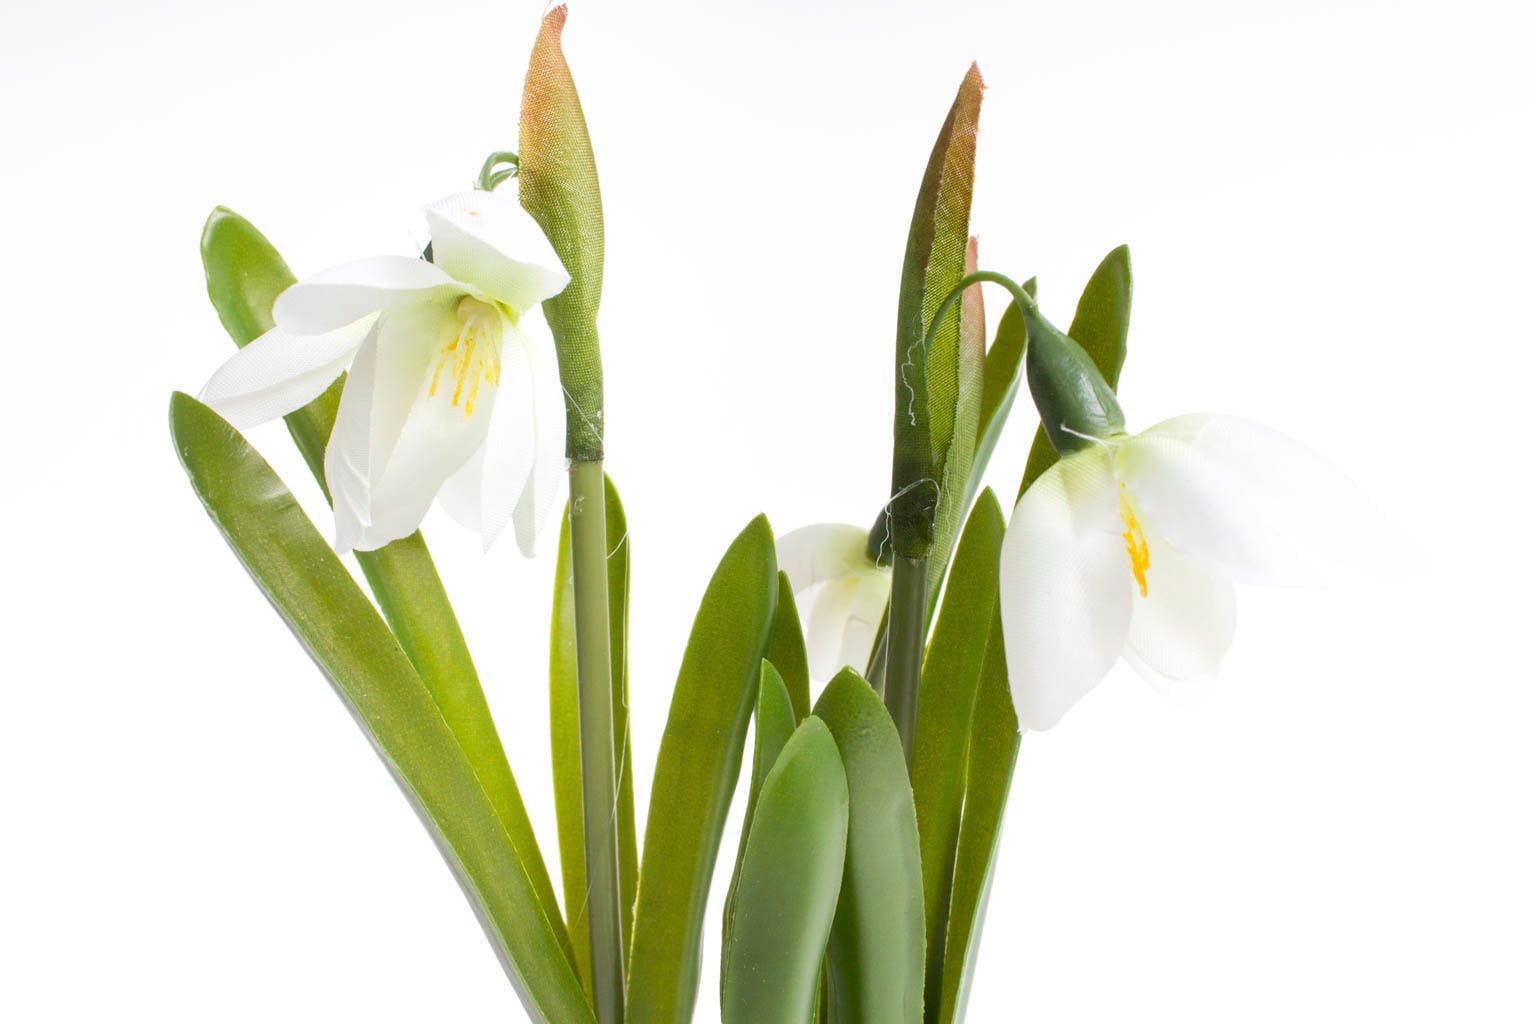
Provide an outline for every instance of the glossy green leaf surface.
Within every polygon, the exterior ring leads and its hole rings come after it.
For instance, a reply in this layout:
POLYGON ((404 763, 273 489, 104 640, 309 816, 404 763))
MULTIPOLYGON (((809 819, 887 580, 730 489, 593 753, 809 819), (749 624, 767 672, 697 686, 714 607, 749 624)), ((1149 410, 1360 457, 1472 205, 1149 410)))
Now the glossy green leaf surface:
POLYGON ((966 770, 965 793, 951 888, 938 1016, 931 1018, 945 1024, 962 1021, 980 938, 1008 794, 1021 738, 1010 694, 1003 649, 1000 617, 994 612, 984 665, 977 691, 966 770))
POLYGON ((890 519, 893 545, 897 556, 924 558, 933 539, 932 533, 940 472, 952 439, 959 386, 958 355, 960 311, 954 307, 936 332, 930 349, 925 347, 927 328, 946 297, 964 274, 977 130, 983 85, 977 66, 970 67, 937 138, 919 190, 908 235, 898 301, 894 385, 895 401, 890 519))
MULTIPOLYGON (((1111 388, 1116 388, 1126 355, 1133 282, 1128 247, 1120 246, 1108 254, 1093 273, 1080 298, 1068 335, 1083 348, 1111 388)), ((1019 491, 1018 496, 1058 459, 1058 455, 1042 426, 1034 438, 1019 491)))
POLYGON ((830 1018, 842 1024, 917 1024, 922 1020, 924 971, 923 883, 915 809, 901 741, 883 702, 858 673, 846 668, 828 684, 812 714, 825 722, 837 744, 846 773, 850 800, 848 850, 843 870, 843 883, 827 952, 830 1018))
MULTIPOLYGON (((550 652, 550 702, 552 767, 562 880, 570 934, 578 971, 589 992, 591 984, 590 945, 587 935, 585 858, 576 657, 574 583, 571 555, 569 514, 562 516, 554 592, 550 652)), ((632 933, 633 910, 638 874, 638 859, 629 727, 627 646, 630 549, 625 511, 611 478, 605 478, 605 521, 607 537, 610 638, 615 683, 613 693, 614 748, 618 759, 617 814, 622 925, 626 950, 632 933)))
MULTIPOLYGON (((354 553, 389 625, 476 770, 528 870, 549 919, 564 949, 571 949, 555 892, 456 616, 420 532, 375 551, 354 553)), ((294 278, 274 247, 251 223, 221 206, 208 218, 201 240, 201 253, 210 299, 237 346, 243 346, 271 326, 272 302, 294 278)), ((284 418, 315 479, 324 491, 323 455, 334 421, 344 376, 316 400, 284 418)))
POLYGON ((938 1019, 951 883, 965 797, 966 777, 960 767, 966 763, 976 696, 987 652, 990 629, 998 602, 998 563, 1005 527, 1004 516, 991 489, 985 490, 977 502, 961 540, 923 668, 911 774, 921 849, 927 948, 925 1020, 938 1019))
POLYGON ((812 715, 793 732, 765 776, 745 844, 734 905, 735 922, 722 957, 722 1024, 806 1024, 814 1014, 821 966, 843 878, 845 842, 850 822, 850 795, 837 745, 824 722, 812 715))
POLYGON ((779 583, 772 532, 765 517, 758 516, 733 541, 708 585, 684 654, 657 759, 643 847, 627 988, 627 1024, 686 1024, 691 1020, 698 990, 703 922, 709 888, 730 801, 740 770, 748 723, 759 687, 762 657, 773 618, 779 583))
MULTIPOLYGON (((736 901, 743 861, 759 794, 764 781, 796 727, 796 715, 782 677, 770 661, 764 658, 754 717, 754 747, 751 776, 736 863, 724 910, 722 932, 722 964, 732 944, 736 901)), ((723 999, 725 976, 723 972, 721 978, 723 999)))
POLYGON ((430 831, 473 906, 530 1016, 552 1024, 593 1020, 580 983, 544 911, 528 871, 474 769, 425 686, 370 603, 278 477, 233 428, 190 396, 176 393, 171 402, 171 434, 195 492, 240 561, 333 686, 430 831))
POLYGON ((810 713, 810 681, 807 655, 800 617, 796 605, 792 586, 787 575, 781 570, 778 575, 778 593, 774 616, 764 656, 778 671, 786 688, 794 713, 794 721, 798 722, 810 713))
POLYGON ((600 461, 603 453, 603 377, 596 319, 602 290, 604 255, 604 224, 597 170, 587 126, 573 78, 560 43, 568 11, 562 4, 547 11, 529 61, 522 99, 519 127, 519 199, 543 230, 573 280, 561 293, 543 304, 543 311, 555 340, 562 384, 567 396, 567 455, 577 461, 600 461))

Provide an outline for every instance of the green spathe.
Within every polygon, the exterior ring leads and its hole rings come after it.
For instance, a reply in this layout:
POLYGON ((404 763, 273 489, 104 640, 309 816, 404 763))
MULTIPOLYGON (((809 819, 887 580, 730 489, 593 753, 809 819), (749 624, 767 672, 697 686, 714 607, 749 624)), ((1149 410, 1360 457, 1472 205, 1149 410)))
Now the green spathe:
POLYGON ((1026 370, 1031 393, 1040 415, 1042 428, 1057 452, 1063 454, 1085 448, 1100 439, 1124 432, 1125 419, 1113 389, 1082 347, 1047 321, 1033 308, 1025 308, 1023 312, 1028 339, 1025 356, 1026 370))

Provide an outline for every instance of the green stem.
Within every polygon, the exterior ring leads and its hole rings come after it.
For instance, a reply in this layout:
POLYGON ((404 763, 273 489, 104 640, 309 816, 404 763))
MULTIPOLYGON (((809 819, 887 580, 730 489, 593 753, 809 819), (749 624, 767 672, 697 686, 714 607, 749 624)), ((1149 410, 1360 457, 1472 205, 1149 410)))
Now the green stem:
POLYGON ((884 698, 900 737, 907 761, 910 767, 915 732, 918 692, 926 629, 928 559, 897 556, 894 561, 888 627, 886 636, 887 652, 885 691, 884 698))
POLYGON ((570 531, 574 588, 578 705, 587 898, 594 1002, 598 1024, 621 1024, 624 1014, 624 961, 622 937, 612 692, 604 473, 599 461, 574 461, 570 467, 570 531))

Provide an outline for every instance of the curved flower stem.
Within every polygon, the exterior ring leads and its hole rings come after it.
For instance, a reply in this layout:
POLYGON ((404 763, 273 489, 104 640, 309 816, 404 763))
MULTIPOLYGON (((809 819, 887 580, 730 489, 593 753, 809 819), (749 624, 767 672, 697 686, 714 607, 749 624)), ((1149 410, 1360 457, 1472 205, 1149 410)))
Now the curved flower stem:
POLYGON ((897 728, 909 767, 915 731, 918 691, 926 628, 928 559, 899 556, 894 559, 886 653, 885 703, 897 728))
POLYGON ((574 461, 570 467, 570 530, 574 593, 578 706, 587 899, 594 1002, 598 1024, 621 1024, 624 1016, 624 953, 622 937, 614 743, 604 475, 601 461, 574 461))
MULTIPOLYGON (((919 682, 929 619, 928 556, 908 557, 898 555, 894 560, 891 597, 886 628, 871 662, 871 675, 878 666, 884 669, 884 700, 898 731, 910 767, 919 693, 919 682), (883 666, 877 663, 883 653, 883 666)), ((946 296, 929 323, 923 342, 924 353, 930 348, 937 328, 953 305, 969 287, 979 283, 993 283, 1003 286, 1024 309, 1037 309, 1036 301, 1017 283, 1005 275, 992 271, 977 271, 964 276, 946 296)))

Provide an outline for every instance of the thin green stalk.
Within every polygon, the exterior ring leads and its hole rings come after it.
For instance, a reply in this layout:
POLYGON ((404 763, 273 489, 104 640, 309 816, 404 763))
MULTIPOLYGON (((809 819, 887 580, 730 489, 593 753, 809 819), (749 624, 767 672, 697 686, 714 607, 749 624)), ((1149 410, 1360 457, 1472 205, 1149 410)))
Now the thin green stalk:
POLYGON ((885 702, 895 723, 908 764, 911 760, 915 730, 919 683, 926 631, 928 559, 897 556, 894 561, 886 645, 886 660, 885 702))
POLYGON ((570 468, 570 530, 574 593, 578 702, 587 899, 594 1001, 598 1024, 621 1024, 624 1016, 624 955, 622 938, 618 835, 616 820, 616 770, 613 738, 612 691, 604 474, 599 461, 574 461, 570 468))

